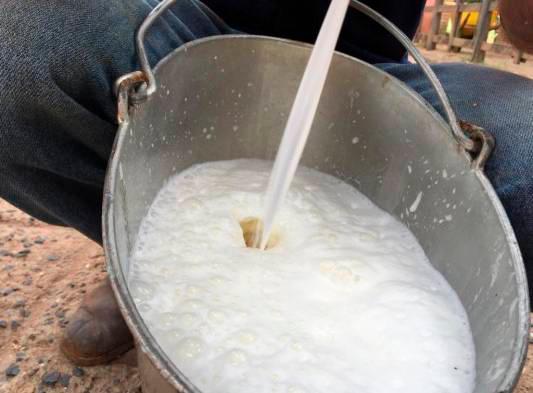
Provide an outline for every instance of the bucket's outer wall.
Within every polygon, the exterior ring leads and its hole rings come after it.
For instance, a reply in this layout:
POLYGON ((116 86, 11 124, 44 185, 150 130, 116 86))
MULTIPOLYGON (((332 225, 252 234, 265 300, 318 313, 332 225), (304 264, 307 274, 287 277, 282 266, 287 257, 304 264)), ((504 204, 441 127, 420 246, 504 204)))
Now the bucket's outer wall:
MULTIPOLYGON (((468 313, 476 347, 477 377, 475 393, 497 393, 512 390, 521 371, 527 347, 529 305, 524 268, 512 230, 494 191, 482 173, 471 169, 469 157, 457 147, 446 124, 422 99, 400 82, 368 64, 337 53, 332 66, 302 163, 338 177, 355 186, 375 203, 401 220, 415 234, 430 260, 457 292, 468 313)), ((146 102, 131 110, 130 117, 121 127, 109 167, 104 202, 104 239, 111 278, 125 317, 143 349, 139 356, 151 359, 140 360, 147 391, 162 391, 164 384, 179 391, 198 392, 182 373, 172 364, 150 334, 134 306, 126 282, 130 254, 142 219, 157 193, 170 177, 196 163, 241 158, 274 158, 286 120, 310 51, 306 45, 271 38, 238 36, 210 38, 189 44, 174 52, 157 65, 158 92, 146 102)))

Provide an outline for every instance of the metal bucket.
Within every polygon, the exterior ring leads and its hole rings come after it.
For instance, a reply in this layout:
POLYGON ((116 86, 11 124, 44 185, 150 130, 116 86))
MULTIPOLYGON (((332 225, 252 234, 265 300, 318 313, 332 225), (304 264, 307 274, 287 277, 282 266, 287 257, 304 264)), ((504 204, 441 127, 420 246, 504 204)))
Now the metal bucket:
MULTIPOLYGON (((375 203, 402 221, 415 234, 432 264, 441 272, 458 294, 468 313, 476 347, 477 365, 476 393, 511 392, 516 384, 526 355, 529 320, 528 290, 522 260, 509 221, 481 168, 490 146, 482 143, 481 156, 475 159, 465 150, 465 144, 453 123, 452 128, 420 97, 396 79, 368 64, 341 54, 336 54, 302 164, 336 176, 355 186, 375 203), (421 198, 417 211, 412 208, 415 201, 421 198)), ((141 221, 157 193, 170 177, 196 163, 243 158, 273 158, 310 51, 307 45, 272 38, 244 36, 225 36, 197 41, 177 49, 158 64, 154 73, 143 62, 144 71, 128 75, 118 82, 120 126, 108 170, 104 198, 104 239, 109 273, 124 316, 137 340, 140 372, 145 393, 200 392, 169 359, 150 333, 138 312, 128 290, 127 277, 131 253, 141 221), (149 87, 135 93, 131 87, 144 79, 149 87), (204 128, 210 129, 211 139, 205 138, 204 128)), ((142 61, 142 38, 149 23, 141 28, 138 38, 142 61)), ((491 142, 484 133, 477 129, 480 141, 491 142)))

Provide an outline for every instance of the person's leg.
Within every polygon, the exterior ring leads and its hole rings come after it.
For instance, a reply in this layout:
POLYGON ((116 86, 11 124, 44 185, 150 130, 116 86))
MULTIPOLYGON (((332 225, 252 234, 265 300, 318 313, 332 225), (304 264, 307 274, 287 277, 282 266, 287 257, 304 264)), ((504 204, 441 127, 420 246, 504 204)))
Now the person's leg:
MULTIPOLYGON (((5 0, 0 3, 0 162, 0 196, 36 217, 53 224, 72 226, 96 241, 101 241, 101 207, 104 176, 116 129, 116 111, 112 88, 115 78, 138 68, 134 45, 135 32, 146 15, 159 2, 155 0, 92 0, 88 1, 66 0, 5 0)), ((129 349, 133 343, 107 281, 87 296, 78 311, 70 318, 61 347, 67 357, 79 365, 91 365, 108 361, 129 349)), ((154 62, 182 44, 197 38, 232 32, 217 16, 196 0, 181 0, 149 30, 146 41, 149 57, 154 62)))
MULTIPOLYGON (((524 259, 530 283, 533 283, 533 80, 505 72, 480 66, 461 64, 443 64, 432 66, 445 89, 459 118, 479 126, 490 132, 496 138, 496 147, 485 168, 486 173, 501 200, 514 228, 524 259)), ((378 66, 400 79, 420 94, 434 107, 442 113, 441 105, 433 89, 417 65, 387 64, 378 66)), ((533 285, 530 285, 530 291, 533 296, 533 285)))
MULTIPOLYGON (((116 109, 112 89, 113 83, 119 76, 139 68, 134 46, 135 31, 152 8, 158 4, 158 0, 95 0, 87 1, 65 0, 29 1, 5 0, 0 3, 0 158, 0 197, 40 219, 51 223, 74 227, 95 241, 101 242, 101 212, 102 190, 106 167, 116 129, 116 109)), ((196 0, 180 0, 148 33, 146 43, 150 58, 154 62, 182 44, 197 38, 229 32, 229 28, 207 8, 196 0)))

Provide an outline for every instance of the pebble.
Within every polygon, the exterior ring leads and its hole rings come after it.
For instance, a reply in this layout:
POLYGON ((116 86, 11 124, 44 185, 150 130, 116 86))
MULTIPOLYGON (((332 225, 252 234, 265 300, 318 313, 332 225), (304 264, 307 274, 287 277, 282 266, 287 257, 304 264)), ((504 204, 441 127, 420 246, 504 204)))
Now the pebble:
POLYGON ((42 244, 46 241, 46 237, 38 236, 34 241, 35 244, 42 244))
POLYGON ((19 313, 20 317, 25 318, 29 317, 31 314, 31 312, 24 308, 21 308, 19 311, 19 313))
POLYGON ((17 352, 16 355, 16 362, 19 362, 25 359, 26 357, 26 353, 24 352, 17 352))
POLYGON ((7 296, 12 293, 17 291, 19 289, 13 288, 5 288, 1 290, 2 297, 3 296, 7 296))
POLYGON ((0 320, 0 328, 2 329, 6 329, 8 325, 7 321, 3 320, 0 320))
POLYGON ((27 255, 31 253, 31 250, 27 249, 25 249, 20 251, 19 251, 16 253, 14 255, 15 258, 22 258, 27 256, 27 255))
POLYGON ((26 301, 23 299, 19 299, 21 300, 17 300, 14 305, 13 308, 17 309, 18 308, 22 308, 26 306, 26 301))
POLYGON ((53 386, 59 381, 61 377, 61 373, 57 371, 53 371, 45 374, 42 378, 42 383, 49 386, 53 386))
POLYGON ((27 373, 29 377, 31 377, 35 375, 40 369, 37 367, 32 369, 27 373))
POLYGON ((79 367, 74 367, 72 371, 72 374, 77 377, 83 377, 85 374, 85 372, 83 368, 79 367))
POLYGON ((11 364, 5 371, 5 375, 8 377, 13 377, 17 376, 20 372, 20 367, 16 364, 11 364))
POLYGON ((31 277, 27 277, 22 283, 23 285, 28 286, 32 285, 32 279, 31 277))
POLYGON ((70 380, 72 376, 69 374, 61 374, 59 381, 60 385, 64 387, 68 387, 70 382, 70 380))
POLYGON ((57 255, 48 255, 47 258, 47 260, 51 262, 56 261, 60 259, 57 255))
POLYGON ((55 316, 60 319, 66 318, 65 317, 65 311, 63 310, 58 310, 55 312, 55 316))
POLYGON ((14 331, 16 331, 21 324, 16 320, 12 320, 11 323, 11 329, 14 331))

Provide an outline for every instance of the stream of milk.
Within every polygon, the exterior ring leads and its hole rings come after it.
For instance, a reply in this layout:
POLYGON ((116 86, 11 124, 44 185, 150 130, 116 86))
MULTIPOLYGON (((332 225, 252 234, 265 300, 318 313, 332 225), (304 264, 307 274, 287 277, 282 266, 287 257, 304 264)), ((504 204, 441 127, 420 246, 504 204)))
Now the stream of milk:
POLYGON ((264 224, 263 231, 257 231, 259 247, 264 250, 274 225, 274 221, 292 181, 305 146, 315 115, 326 80, 336 45, 349 4, 349 0, 333 0, 329 8, 307 65, 288 119, 266 191, 265 205, 262 217, 264 224))
POLYGON ((161 190, 143 221, 131 262, 129 288, 138 309, 156 340, 184 375, 204 393, 392 393, 472 393, 475 377, 475 358, 473 342, 466 313, 452 288, 430 264, 411 232, 394 218, 380 209, 354 188, 338 179, 311 169, 299 168, 272 230, 274 242, 264 251, 246 246, 240 223, 261 214, 272 162, 256 160, 237 160, 200 164, 178 174, 161 190))

